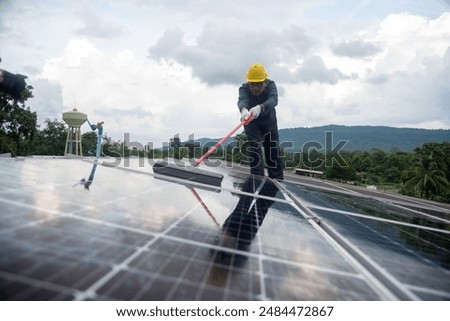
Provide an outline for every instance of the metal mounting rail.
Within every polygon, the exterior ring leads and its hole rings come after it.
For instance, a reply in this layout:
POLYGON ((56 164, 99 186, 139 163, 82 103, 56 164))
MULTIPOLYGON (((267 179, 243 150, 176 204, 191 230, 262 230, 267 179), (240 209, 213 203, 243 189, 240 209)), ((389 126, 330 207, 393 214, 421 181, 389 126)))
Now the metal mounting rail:
POLYGON ((328 241, 352 264, 355 269, 365 276, 366 280, 371 286, 374 291, 380 295, 381 300, 421 300, 393 276, 375 262, 367 255, 359 249, 347 239, 339 233, 301 202, 278 181, 273 180, 276 186, 286 195, 291 199, 298 208, 300 212, 321 235, 328 241))

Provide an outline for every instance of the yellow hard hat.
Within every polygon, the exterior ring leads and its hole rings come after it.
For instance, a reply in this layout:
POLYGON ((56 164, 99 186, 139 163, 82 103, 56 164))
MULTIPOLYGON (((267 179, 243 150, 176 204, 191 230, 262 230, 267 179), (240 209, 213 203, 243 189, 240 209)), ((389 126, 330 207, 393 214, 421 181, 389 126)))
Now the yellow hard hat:
POLYGON ((260 82, 264 81, 267 77, 267 74, 263 65, 258 63, 255 63, 250 66, 246 75, 246 78, 248 82, 260 82))

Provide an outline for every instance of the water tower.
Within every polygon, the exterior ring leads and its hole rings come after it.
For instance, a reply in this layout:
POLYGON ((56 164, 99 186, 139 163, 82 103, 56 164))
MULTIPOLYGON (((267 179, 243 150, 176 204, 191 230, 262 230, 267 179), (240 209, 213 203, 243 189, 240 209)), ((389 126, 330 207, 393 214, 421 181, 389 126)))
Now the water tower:
POLYGON ((74 155, 78 155, 82 156, 81 133, 80 127, 84 124, 87 118, 87 115, 78 111, 75 107, 72 111, 64 112, 62 117, 64 121, 68 124, 69 128, 65 147, 65 151, 64 155, 66 156, 68 153, 74 155))

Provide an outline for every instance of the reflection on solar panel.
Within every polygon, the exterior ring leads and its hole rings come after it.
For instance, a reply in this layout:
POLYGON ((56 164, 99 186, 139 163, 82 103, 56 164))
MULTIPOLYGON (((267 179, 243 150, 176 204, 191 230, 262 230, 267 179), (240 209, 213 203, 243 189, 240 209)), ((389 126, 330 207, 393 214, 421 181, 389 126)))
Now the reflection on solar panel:
POLYGON ((76 159, 27 158, 23 161, 0 159, 0 245, 0 300, 397 300, 450 300, 450 206, 373 191, 338 185, 323 181, 288 174, 283 182, 247 176, 248 168, 222 166, 207 169, 225 175, 221 188, 156 177, 147 161, 132 159, 129 166, 98 166, 94 172, 93 162, 76 159), (91 173, 90 179, 80 181, 91 173))

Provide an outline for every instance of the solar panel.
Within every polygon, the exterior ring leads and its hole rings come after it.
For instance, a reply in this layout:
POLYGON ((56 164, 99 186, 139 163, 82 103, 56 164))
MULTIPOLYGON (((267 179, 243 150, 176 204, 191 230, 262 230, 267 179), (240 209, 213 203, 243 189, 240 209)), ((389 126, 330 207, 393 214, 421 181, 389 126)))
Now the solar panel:
POLYGON ((248 175, 248 168, 223 164, 219 167, 206 169, 225 176, 220 188, 174 179, 163 179, 154 176, 149 162, 135 159, 117 166, 97 166, 93 175, 94 162, 77 159, 27 158, 21 161, 10 159, 0 159, 0 245, 0 300, 387 300, 391 299, 446 300, 450 299, 449 266, 449 209, 443 205, 398 197, 387 200, 384 193, 366 195, 365 191, 287 174, 285 181, 277 182, 248 175))

